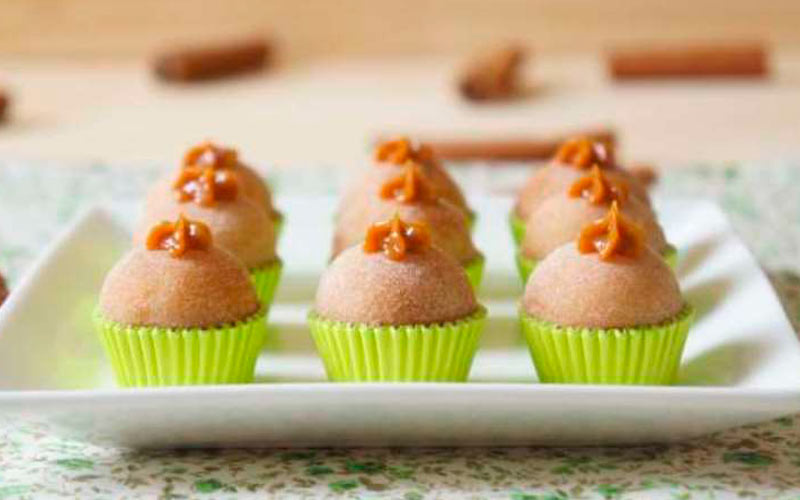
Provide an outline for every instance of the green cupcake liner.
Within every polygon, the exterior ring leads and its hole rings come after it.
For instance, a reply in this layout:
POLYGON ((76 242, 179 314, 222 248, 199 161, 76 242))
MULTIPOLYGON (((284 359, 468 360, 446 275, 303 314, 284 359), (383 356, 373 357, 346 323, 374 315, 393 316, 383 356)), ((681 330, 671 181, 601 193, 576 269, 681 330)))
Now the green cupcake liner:
POLYGON ((677 266, 678 256, 677 248, 669 243, 663 254, 663 257, 667 264, 671 269, 675 270, 677 266))
POLYGON ((118 386, 127 387, 247 383, 252 381, 257 358, 266 334, 265 310, 237 324, 207 329, 172 329, 168 328, 127 326, 105 319, 99 309, 92 315, 96 331, 110 360, 118 386))
POLYGON ((250 276, 259 299, 267 308, 271 304, 280 279, 282 268, 282 263, 279 259, 275 261, 254 269, 250 269, 250 276))
POLYGON ((281 212, 277 210, 273 210, 272 214, 272 218, 274 227, 275 237, 276 241, 282 236, 285 225, 285 216, 281 212))
POLYGON ((524 256, 520 250, 516 254, 516 263, 520 278, 521 278, 523 286, 527 285, 528 278, 535 268, 539 260, 534 259, 530 259, 524 256))
MULTIPOLYGON (((523 286, 527 284, 528 279, 530 275, 535 269, 538 263, 538 260, 525 257, 519 250, 515 255, 518 273, 522 281, 523 286)), ((662 256, 668 266, 673 270, 676 268, 678 256, 677 249, 672 245, 668 245, 662 256)))
POLYGON ((475 314, 461 321, 435 325, 379 326, 361 325, 327 320, 311 312, 308 319, 312 335, 327 372, 329 380, 337 382, 417 382, 424 381, 447 382, 462 382, 467 379, 486 316, 486 310, 481 307, 475 314))
POLYGON ((524 239, 526 228, 526 222, 515 213, 511 212, 509 216, 509 222, 512 238, 515 245, 518 249, 521 246, 524 239))
POLYGON ((485 263, 485 259, 482 255, 470 261, 464 268, 469 281, 475 293, 479 291, 482 280, 485 263))
POLYGON ((476 225, 477 219, 477 215, 475 211, 468 209, 467 218, 467 222, 468 228, 472 233, 474 230, 476 225))
POLYGON ((694 317, 694 310, 688 303, 675 319, 660 325, 639 328, 599 329, 564 327, 521 313, 521 324, 540 382, 547 383, 621 384, 666 385, 674 383, 688 332, 694 317))

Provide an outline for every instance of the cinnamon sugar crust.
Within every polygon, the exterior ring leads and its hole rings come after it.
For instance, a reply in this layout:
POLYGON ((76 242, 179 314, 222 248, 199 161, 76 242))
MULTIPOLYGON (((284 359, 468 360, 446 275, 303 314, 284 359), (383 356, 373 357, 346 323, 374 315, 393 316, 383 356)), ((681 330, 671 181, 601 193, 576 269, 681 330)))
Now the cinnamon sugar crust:
MULTIPOLYGON (((236 179, 239 195, 244 198, 250 200, 269 214, 274 214, 275 212, 271 190, 267 184, 255 170, 243 164, 237 164, 236 168, 228 169, 236 179)), ((165 198, 171 199, 176 196, 173 190, 173 185, 179 173, 179 169, 171 172, 157 180, 148 193, 147 197, 148 203, 155 199, 165 198)))
POLYGON ((610 328, 641 327, 659 324, 674 318, 680 313, 684 304, 676 278, 661 257, 648 248, 644 248, 637 257, 615 256, 612 260, 602 261, 597 254, 580 254, 574 243, 570 242, 560 247, 538 264, 528 281, 523 300, 523 306, 526 312, 540 319, 564 326, 594 328, 610 328))
POLYGON ((233 171, 238 181, 241 190, 242 196, 251 200, 257 205, 262 207, 269 214, 275 214, 272 194, 268 184, 264 180, 254 169, 240 162, 233 171))
POLYGON ((143 217, 136 233, 135 242, 140 242, 154 225, 165 220, 176 220, 181 213, 191 219, 203 222, 211 229, 215 245, 228 250, 248 268, 258 267, 276 260, 276 237, 273 219, 260 207, 245 197, 237 197, 234 201, 219 203, 212 207, 203 207, 191 202, 180 203, 169 192, 166 196, 159 186, 155 186, 151 191, 147 199, 143 217))
POLYGON ((424 223, 429 227, 433 244, 457 260, 460 264, 465 265, 481 255, 472 242, 467 219, 465 213, 443 199, 407 204, 392 200, 382 200, 376 196, 360 211, 343 214, 337 221, 331 255, 336 256, 348 247, 359 244, 364 239, 364 235, 371 224, 389 219, 398 214, 406 222, 424 223))
MULTIPOLYGON (((514 213, 525 221, 535 211, 538 206, 551 196, 566 192, 574 182, 586 175, 587 171, 569 166, 553 163, 537 169, 528 179, 518 193, 514 208, 514 213)), ((641 203, 649 207, 651 202, 646 187, 641 184, 637 178, 624 169, 615 168, 613 169, 604 169, 603 174, 612 182, 623 183, 627 186, 629 198, 635 198, 641 203)))
POLYGON ((227 325, 249 318, 258 311, 260 306, 247 271, 235 257, 226 251, 214 247, 204 250, 189 250, 180 259, 172 258, 167 251, 146 250, 139 246, 123 257, 107 275, 100 294, 100 309, 106 318, 124 325, 147 326, 170 328, 203 328, 227 325))
MULTIPOLYGON (((564 194, 549 197, 527 218, 525 235, 521 248, 523 255, 531 259, 541 260, 557 248, 568 242, 574 241, 586 225, 604 217, 610 208, 607 204, 595 205, 582 198, 571 198, 564 194)), ((659 254, 665 251, 667 245, 666 238, 651 209, 631 196, 622 206, 622 213, 641 226, 644 233, 644 242, 659 254)))
MULTIPOLYGON (((347 218, 351 212, 361 212, 379 192, 385 183, 404 172, 402 166, 396 165, 385 163, 374 163, 366 169, 355 174, 354 180, 344 188, 337 212, 337 216, 347 218)), ((445 169, 436 161, 420 164, 423 174, 437 196, 447 201, 468 215, 469 209, 466 200, 460 188, 445 169)))
POLYGON ((451 257, 434 247, 429 247, 417 252, 408 254, 402 261, 392 260, 382 253, 366 253, 358 246, 347 250, 334 260, 322 276, 316 293, 315 311, 324 318, 337 321, 371 325, 426 325, 455 321, 466 318, 477 310, 478 306, 474 293, 461 266, 451 257))

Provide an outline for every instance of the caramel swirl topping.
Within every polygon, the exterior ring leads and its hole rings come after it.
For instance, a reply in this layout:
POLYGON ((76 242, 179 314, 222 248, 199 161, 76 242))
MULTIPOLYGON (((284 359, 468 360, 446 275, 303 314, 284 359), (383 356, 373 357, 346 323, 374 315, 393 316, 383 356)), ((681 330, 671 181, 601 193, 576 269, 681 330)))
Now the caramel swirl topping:
POLYGON ((408 253, 416 252, 429 247, 431 240, 430 232, 427 224, 403 222, 397 214, 390 220, 372 224, 367 232, 363 247, 364 252, 369 253, 383 252, 390 260, 403 261, 408 253))
POLYGON ((191 221, 181 214, 176 222, 163 221, 152 228, 146 240, 146 250, 166 250, 173 258, 180 258, 189 250, 206 250, 211 246, 212 240, 210 229, 203 223, 199 221, 191 221))
POLYGON ((219 201, 231 201, 237 198, 238 186, 235 176, 229 170, 219 170, 209 166, 204 167, 190 166, 181 169, 177 178, 173 184, 173 188, 176 192, 178 201, 182 203, 192 201, 203 207, 213 206, 219 201))
POLYGON ((569 165, 579 169, 586 169, 596 164, 602 168, 611 167, 613 164, 613 151, 611 145, 603 142, 593 140, 586 137, 580 137, 571 139, 562 144, 555 156, 555 161, 562 164, 569 165))
POLYGON ((375 151, 375 160, 379 162, 387 162, 396 165, 404 165, 409 161, 413 161, 419 163, 425 163, 431 161, 433 157, 433 153, 429 146, 425 145, 419 145, 415 147, 409 139, 405 137, 385 141, 379 144, 375 151))
POLYGON ((216 169, 229 169, 238 166, 238 154, 236 150, 219 146, 207 141, 194 146, 186 153, 183 159, 183 167, 210 167, 216 169))
POLYGON ((592 166, 590 174, 580 178, 571 185, 568 191, 568 196, 574 198, 580 197, 589 201, 589 203, 596 205, 606 204, 617 200, 621 205, 627 199, 628 191, 627 185, 622 182, 613 182, 606 177, 601 170, 598 164, 592 166))
POLYGON ((409 203, 434 199, 434 189, 422 172, 420 166, 410 161, 405 164, 403 173, 387 181, 381 186, 379 194, 382 199, 393 199, 403 203, 409 203))
POLYGON ((636 257, 643 247, 644 236, 641 228, 621 214, 618 204, 615 200, 606 216, 587 225, 582 230, 577 241, 578 251, 583 254, 597 252, 602 260, 611 260, 615 255, 636 257))

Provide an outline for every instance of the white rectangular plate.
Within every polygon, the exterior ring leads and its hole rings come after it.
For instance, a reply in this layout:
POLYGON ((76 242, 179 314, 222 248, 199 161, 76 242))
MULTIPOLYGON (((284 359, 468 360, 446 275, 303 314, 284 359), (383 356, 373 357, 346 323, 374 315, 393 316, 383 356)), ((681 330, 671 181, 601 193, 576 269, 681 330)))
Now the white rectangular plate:
POLYGON ((678 272, 685 295, 698 309, 698 321, 689 338, 677 387, 540 385, 517 327, 516 305, 522 290, 516 274, 506 220, 511 200, 503 198, 473 198, 479 217, 475 240, 487 256, 487 274, 481 296, 491 316, 468 384, 328 384, 304 322, 317 280, 327 261, 334 199, 289 197, 278 201, 289 218, 280 250, 286 264, 284 278, 269 320, 275 334, 259 360, 255 385, 120 390, 115 388, 105 356, 91 328, 90 317, 104 275, 129 244, 128 230, 99 208, 76 221, 39 260, 0 312, 0 412, 47 420, 69 436, 101 443, 141 447, 202 446, 501 445, 638 443, 676 440, 800 411, 800 346, 768 281, 717 207, 705 201, 673 200, 657 205, 668 236, 681 252, 678 272))

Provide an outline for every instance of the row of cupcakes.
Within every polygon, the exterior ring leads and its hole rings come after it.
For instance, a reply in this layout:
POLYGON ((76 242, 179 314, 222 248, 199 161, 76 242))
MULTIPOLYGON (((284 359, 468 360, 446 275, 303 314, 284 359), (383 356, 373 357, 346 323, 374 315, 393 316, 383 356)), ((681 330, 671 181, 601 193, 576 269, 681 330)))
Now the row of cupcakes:
POLYGON ((575 138, 564 143, 550 163, 536 171, 526 182, 520 191, 510 217, 511 231, 518 248, 517 263, 524 282, 533 268, 552 251, 574 238, 583 226, 604 216, 612 202, 616 202, 623 213, 642 227, 646 244, 673 266, 676 258, 675 248, 669 244, 653 210, 647 189, 631 174, 616 163, 612 145, 586 138, 575 138))
POLYGON ((670 384, 675 381, 683 350, 694 315, 693 308, 684 300, 672 268, 677 258, 675 248, 668 243, 651 204, 646 188, 632 175, 617 165, 610 145, 579 137, 564 143, 550 164, 536 171, 525 184, 510 216, 512 234, 518 246, 517 263, 526 286, 520 309, 521 326, 541 382, 637 384, 670 384))
POLYGON ((363 241, 365 233, 372 224, 388 220, 397 215, 406 222, 426 224, 431 234, 432 243, 457 261, 466 271, 470 281, 475 288, 479 287, 485 262, 483 256, 473 243, 471 232, 475 217, 460 188, 427 146, 414 143, 405 137, 382 142, 376 146, 371 164, 356 176, 344 190, 336 215, 332 252, 334 258, 343 251, 363 241))
POLYGON ((281 272, 282 264, 276 253, 276 243, 284 218, 274 207, 269 187, 257 173, 239 160, 236 151, 209 143, 202 143, 189 151, 176 171, 157 181, 147 195, 142 217, 135 231, 132 248, 106 276, 94 316, 96 328, 111 362, 118 384, 122 386, 174 385, 248 382, 253 379, 255 363, 266 337, 266 318, 281 272))
MULTIPOLYGON (((372 166, 347 190, 337 215, 332 261, 321 279, 309 320, 311 332, 331 381, 466 381, 487 313, 474 296, 483 260, 470 240, 469 221, 474 217, 455 184, 427 150, 403 139, 379 144, 372 166), (444 198, 445 185, 460 195, 461 205, 444 198)), ((261 228, 233 223, 238 190, 237 161, 219 161, 221 150, 212 150, 201 173, 187 173, 193 165, 189 160, 169 183, 158 183, 150 194, 135 248, 108 274, 95 320, 121 385, 163 385, 201 383, 247 382, 252 379, 255 360, 265 337, 265 317, 272 291, 253 286, 264 267, 278 270, 270 286, 273 291, 281 265, 278 260, 248 260, 240 239, 225 236, 232 225, 257 242, 261 228), (190 216, 205 219, 208 224, 184 218, 182 208, 205 207, 190 216), (178 222, 149 222, 154 212, 178 222), (150 210, 161 205, 179 207, 178 212, 150 210)), ((598 165, 589 177, 557 171, 553 179, 572 174, 578 201, 603 206, 603 218, 587 220, 573 237, 542 257, 529 279, 520 309, 521 324, 542 382, 670 383, 674 377, 692 316, 669 267, 647 241, 647 232, 620 208, 624 188, 610 184, 598 165), (590 200, 602 190, 617 194, 600 204, 590 200)), ((275 210, 261 210, 274 226, 275 210)), ((569 154, 548 168, 571 162, 569 154)))
MULTIPOLYGON (((524 188, 511 220, 520 244, 518 259, 526 284, 519 311, 520 323, 540 380, 548 383, 673 384, 694 313, 681 294, 679 284, 667 261, 674 261, 675 250, 667 244, 645 188, 615 164, 608 145, 578 138, 565 143, 552 163, 537 172, 524 188), (528 219, 520 224, 521 210, 528 211, 528 219)), ((383 164, 385 151, 413 151, 407 142, 392 142, 379 146, 371 182, 361 179, 344 195, 338 223, 340 227, 353 200, 362 200, 355 208, 359 216, 373 222, 360 224, 360 242, 337 256, 322 276, 313 309, 309 316, 310 329, 331 381, 466 381, 486 314, 466 283, 445 231, 435 238, 437 219, 423 217, 412 223, 404 221, 397 206, 409 192, 424 192, 427 188, 418 184, 421 167, 405 165, 404 176, 393 177, 383 164), (389 203, 381 211, 373 206, 389 203)))
POLYGON ((377 144, 372 163, 345 188, 336 215, 331 263, 321 277, 313 308, 308 317, 311 332, 330 381, 463 381, 467 379, 485 322, 486 310, 475 298, 484 267, 484 256, 475 248, 470 231, 475 217, 459 187, 428 148, 402 137, 377 144))

